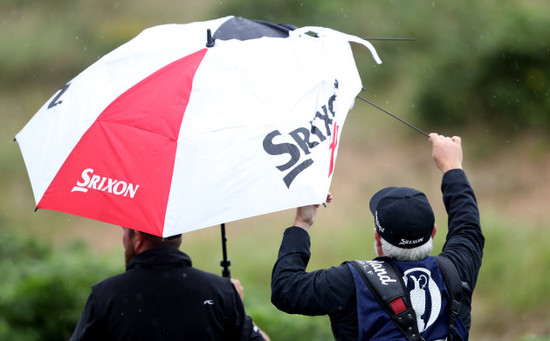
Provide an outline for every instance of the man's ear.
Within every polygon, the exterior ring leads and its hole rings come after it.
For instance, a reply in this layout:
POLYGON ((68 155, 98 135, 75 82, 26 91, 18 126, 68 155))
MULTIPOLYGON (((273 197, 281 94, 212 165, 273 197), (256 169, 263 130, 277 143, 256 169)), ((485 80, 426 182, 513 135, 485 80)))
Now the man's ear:
POLYGON ((145 246, 145 238, 142 232, 136 230, 135 232, 134 245, 134 249, 136 253, 137 254, 141 253, 143 250, 145 246))
POLYGON ((435 235, 437 231, 437 229, 436 224, 434 224, 431 236, 433 239, 435 235))
POLYGON ((376 228, 374 230, 375 242, 377 254, 380 258, 381 257, 385 256, 384 252, 382 251, 381 238, 376 228))

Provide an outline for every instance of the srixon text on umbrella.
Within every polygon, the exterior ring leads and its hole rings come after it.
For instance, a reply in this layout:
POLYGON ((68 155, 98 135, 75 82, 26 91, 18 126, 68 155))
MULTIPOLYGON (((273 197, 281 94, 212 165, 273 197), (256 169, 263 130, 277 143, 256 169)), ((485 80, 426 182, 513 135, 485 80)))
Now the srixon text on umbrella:
POLYGON ((94 170, 91 168, 87 168, 81 173, 82 181, 77 182, 71 191, 86 192, 90 189, 100 191, 107 192, 116 195, 120 195, 127 197, 134 198, 135 195, 140 185, 135 185, 131 183, 94 174, 94 170))
POLYGON ((271 155, 276 155, 289 154, 290 160, 286 163, 275 167, 283 173, 288 172, 284 175, 283 180, 288 188, 299 174, 314 163, 313 159, 307 157, 311 152, 312 149, 318 146, 334 133, 330 146, 331 152, 331 161, 330 165, 329 176, 332 174, 335 150, 337 145, 338 126, 333 120, 335 113, 333 106, 335 100, 337 96, 333 94, 328 100, 326 104, 322 106, 320 110, 316 112, 314 117, 306 127, 299 127, 289 133, 283 136, 279 130, 275 130, 267 134, 263 141, 264 150, 271 155), (315 121, 323 123, 317 125, 315 121), (303 151, 303 156, 300 151, 303 151))

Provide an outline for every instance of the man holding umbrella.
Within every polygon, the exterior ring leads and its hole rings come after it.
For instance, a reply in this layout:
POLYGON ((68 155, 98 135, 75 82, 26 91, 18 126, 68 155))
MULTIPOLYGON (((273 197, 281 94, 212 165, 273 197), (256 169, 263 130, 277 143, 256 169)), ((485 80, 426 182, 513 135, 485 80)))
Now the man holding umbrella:
POLYGON ((127 272, 109 278, 93 286, 92 291, 71 340, 263 340, 268 340, 267 336, 257 327, 246 313, 242 301, 242 287, 238 281, 232 282, 228 279, 193 268, 189 256, 178 249, 181 243, 181 235, 164 238, 131 229, 123 228, 123 242, 127 272))
MULTIPOLYGON (((272 303, 284 312, 308 315, 329 315, 335 340, 394 340, 398 339, 419 340, 467 339, 470 326, 471 299, 481 264, 484 243, 475 195, 462 168, 462 155, 461 138, 455 137, 450 138, 433 133, 428 137, 431 143, 434 161, 443 174, 442 186, 443 198, 449 217, 449 229, 442 253, 434 258, 430 256, 436 231, 434 215, 431 206, 423 193, 408 187, 388 187, 377 192, 370 201, 370 207, 375 219, 375 250, 379 257, 372 261, 358 261, 346 262, 339 266, 310 272, 305 272, 310 256, 310 240, 307 232, 315 220, 318 204, 298 208, 294 225, 286 230, 272 274, 272 303)), ((327 203, 333 199, 329 193, 327 203)))

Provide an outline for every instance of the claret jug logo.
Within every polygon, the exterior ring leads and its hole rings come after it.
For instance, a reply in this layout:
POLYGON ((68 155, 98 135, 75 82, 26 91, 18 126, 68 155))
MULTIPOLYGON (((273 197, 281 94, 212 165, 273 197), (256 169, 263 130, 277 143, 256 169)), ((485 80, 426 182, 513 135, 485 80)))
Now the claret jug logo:
MULTIPOLYGON (((336 114, 334 107, 334 103, 337 97, 335 93, 327 101, 315 114, 309 124, 303 127, 298 127, 287 134, 282 134, 279 130, 275 130, 267 134, 263 141, 263 148, 268 154, 273 156, 286 154, 290 157, 289 161, 284 164, 276 166, 279 171, 285 173, 283 180, 288 189, 299 174, 314 163, 314 160, 307 156, 311 153, 311 149, 315 148, 332 136, 330 142, 331 158, 330 162, 329 177, 332 173, 334 164, 335 151, 338 143, 338 133, 339 125, 333 120, 336 114)), ((338 82, 336 79, 334 83, 335 88, 338 88, 338 82)))
POLYGON ((88 192, 89 189, 110 193, 114 195, 133 198, 141 185, 135 185, 124 181, 113 179, 95 174, 93 168, 87 168, 82 172, 80 181, 78 181, 71 191, 88 192))
POLYGON ((421 333, 435 323, 441 311, 442 305, 442 301, 441 290, 432 277, 430 270, 419 267, 406 270, 403 275, 403 280, 410 294, 411 303, 416 313, 418 329, 421 333))

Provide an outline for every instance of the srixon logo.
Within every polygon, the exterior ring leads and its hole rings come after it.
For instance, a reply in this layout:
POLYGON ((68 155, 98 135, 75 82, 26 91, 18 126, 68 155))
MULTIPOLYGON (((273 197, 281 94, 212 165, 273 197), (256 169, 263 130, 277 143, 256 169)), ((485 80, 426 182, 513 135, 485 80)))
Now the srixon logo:
POLYGON ((95 174, 93 168, 87 168, 82 172, 80 181, 78 181, 71 191, 88 192, 88 189, 106 192, 119 196, 134 198, 135 195, 140 185, 136 185, 124 181, 113 179, 95 174))
MULTIPOLYGON (((288 154, 290 158, 288 162, 275 167, 284 174, 283 180, 288 188, 299 174, 314 163, 313 159, 307 157, 312 149, 317 147, 334 133, 330 146, 331 152, 331 162, 330 164, 329 177, 332 173, 335 150, 338 142, 337 138, 339 126, 332 121, 335 116, 334 105, 337 95, 332 95, 324 105, 322 105, 308 125, 304 127, 299 127, 287 134, 283 135, 279 130, 275 130, 267 134, 263 141, 263 147, 266 152, 271 155, 279 155, 288 154)), ((337 81, 334 86, 337 87, 337 81)))

